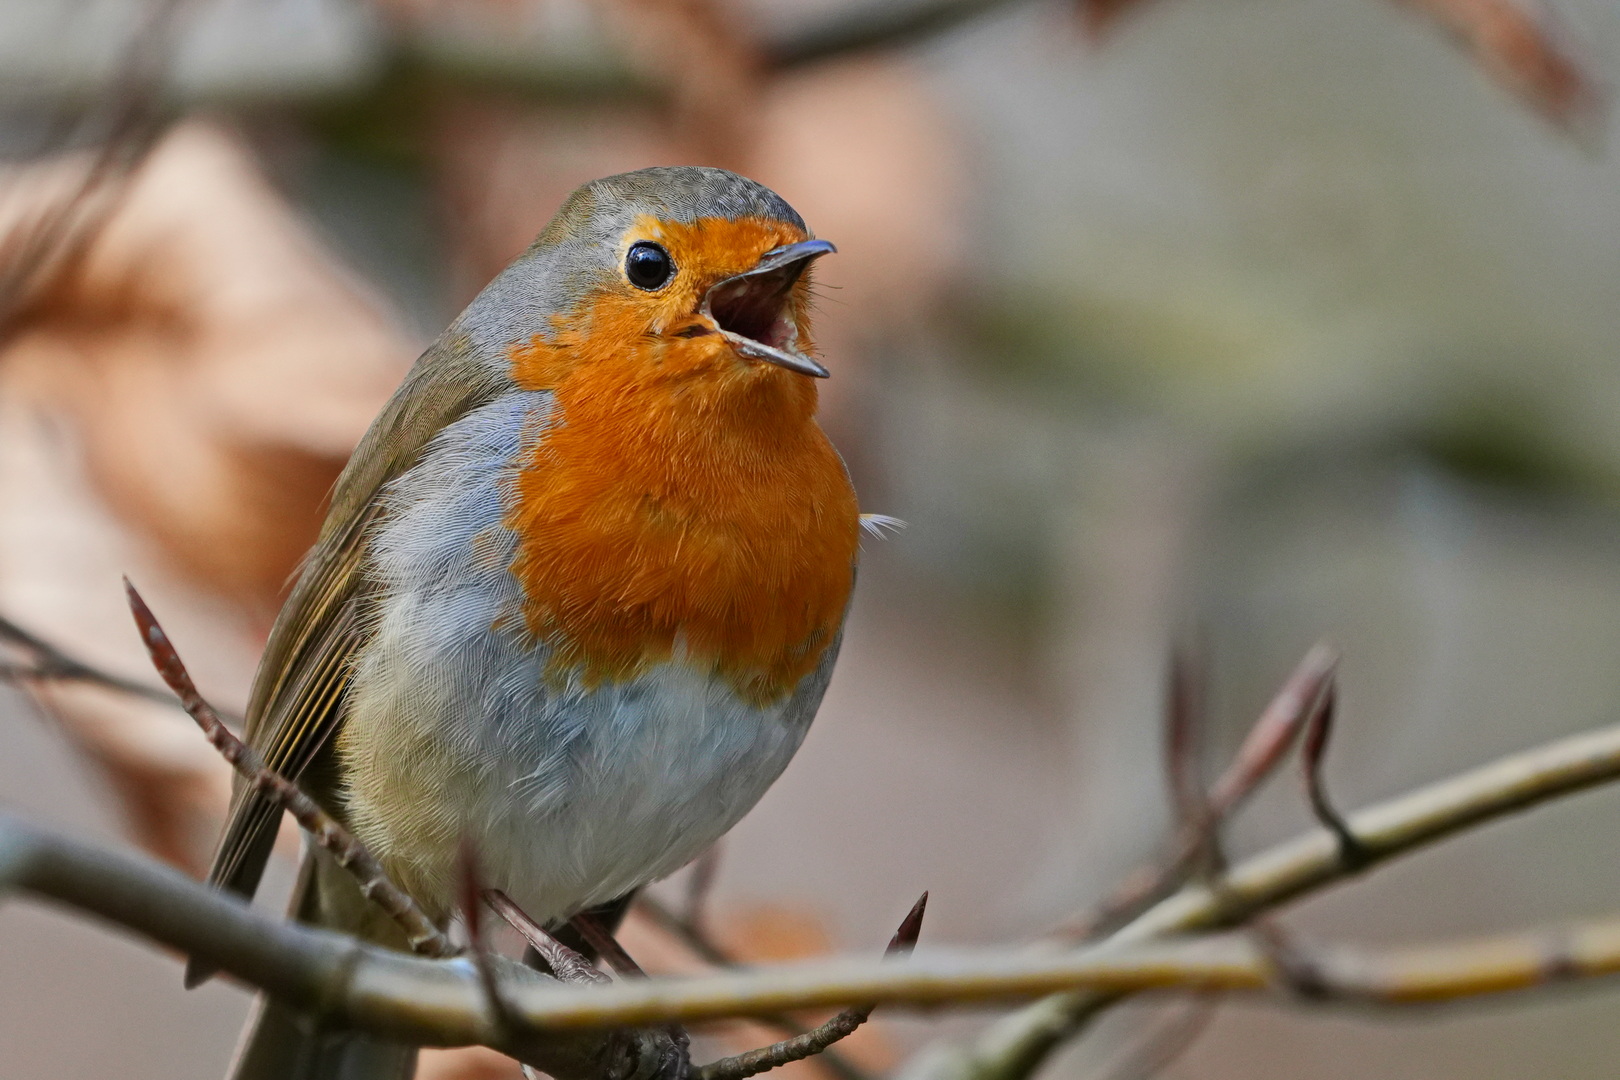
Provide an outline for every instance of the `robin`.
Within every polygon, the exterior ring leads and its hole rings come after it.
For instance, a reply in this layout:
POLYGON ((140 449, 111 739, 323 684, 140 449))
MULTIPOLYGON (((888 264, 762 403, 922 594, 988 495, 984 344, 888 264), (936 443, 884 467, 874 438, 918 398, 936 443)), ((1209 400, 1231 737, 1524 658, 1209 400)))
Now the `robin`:
MULTIPOLYGON (((861 518, 845 466, 815 419, 821 366, 809 335, 809 266, 835 247, 812 237, 799 215, 771 190, 733 173, 710 168, 654 168, 593 181, 572 194, 532 246, 496 277, 420 358, 359 445, 337 484, 321 535, 272 631, 249 698, 246 737, 271 767, 294 779, 348 824, 407 892, 442 924, 452 914, 459 850, 472 846, 485 884, 505 891, 536 921, 553 924, 625 896, 687 863, 732 827, 778 777, 802 741, 830 679, 855 576, 861 518)), ((303 1018, 266 1004, 236 1061, 242 1080, 409 1077, 415 1049, 312 1030, 303 1018)), ((403 948, 402 936, 321 851, 307 854, 292 905, 295 917, 403 948)), ((239 783, 209 880, 244 896, 255 892, 276 834, 281 810, 239 783)))

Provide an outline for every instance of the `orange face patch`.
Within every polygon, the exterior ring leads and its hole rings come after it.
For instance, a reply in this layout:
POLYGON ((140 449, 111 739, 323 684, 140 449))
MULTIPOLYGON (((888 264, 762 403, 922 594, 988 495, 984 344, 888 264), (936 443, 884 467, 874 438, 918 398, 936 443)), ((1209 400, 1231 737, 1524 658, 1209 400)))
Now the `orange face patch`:
MULTIPOLYGON (((713 283, 752 267, 765 250, 806 238, 798 228, 770 219, 704 219, 681 225, 643 219, 627 232, 622 246, 653 239, 671 252, 677 275, 659 292, 607 286, 555 322, 554 334, 521 344, 511 351, 512 376, 521 387, 554 391, 558 419, 535 443, 517 483, 517 501, 506 523, 520 539, 512 570, 524 588, 529 632, 553 646, 552 673, 580 672, 590 684, 629 678, 683 650, 757 704, 779 700, 815 668, 839 627, 851 591, 859 530, 857 504, 841 461, 814 419, 816 392, 813 379, 735 355, 730 346, 695 313, 713 283)), ((788 303, 807 348, 807 285, 801 280, 788 303)))

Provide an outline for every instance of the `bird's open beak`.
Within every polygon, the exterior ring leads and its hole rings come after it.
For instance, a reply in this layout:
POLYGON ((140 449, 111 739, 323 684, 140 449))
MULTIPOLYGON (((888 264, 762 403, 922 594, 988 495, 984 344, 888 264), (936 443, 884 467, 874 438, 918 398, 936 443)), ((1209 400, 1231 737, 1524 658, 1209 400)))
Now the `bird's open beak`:
POLYGON ((821 378, 829 377, 830 371, 798 350, 798 327, 785 308, 793 287, 811 260, 837 250, 832 243, 822 240, 811 240, 776 248, 764 253, 754 268, 716 283, 705 295, 700 311, 714 321, 720 332, 739 354, 768 362, 798 373, 821 378))

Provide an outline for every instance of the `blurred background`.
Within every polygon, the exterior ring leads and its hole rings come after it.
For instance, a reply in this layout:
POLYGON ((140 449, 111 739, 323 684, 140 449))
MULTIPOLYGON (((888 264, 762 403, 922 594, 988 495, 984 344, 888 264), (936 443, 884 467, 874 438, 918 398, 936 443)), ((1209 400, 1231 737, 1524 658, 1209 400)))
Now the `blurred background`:
MULTIPOLYGON (((820 266, 825 423, 849 461, 866 510, 904 518, 908 529, 866 546, 857 600, 834 684, 802 754, 719 856, 706 922, 738 954, 758 960, 879 947, 920 890, 933 890, 924 942, 1020 942, 1093 904, 1165 841, 1159 719, 1168 647, 1197 638, 1209 659, 1213 770, 1308 646, 1325 637, 1342 649, 1343 714, 1329 772, 1336 796, 1353 806, 1620 713, 1620 197, 1606 86, 1620 71, 1620 8, 1600 0, 1557 0, 1556 11, 1484 0, 0 0, 0 615, 108 670, 150 685, 118 579, 138 582, 213 701, 240 710, 263 635, 348 451, 418 351, 584 180, 650 164, 724 164, 775 187, 840 253, 820 266)), ((0 1079, 89 1075, 200 1080, 221 1076, 249 997, 220 981, 185 994, 174 958, 45 909, 0 908, 0 1079)), ((200 871, 228 791, 228 772, 179 711, 82 683, 32 680, 0 701, 0 805, 200 871)), ((1337 1080, 1612 1076, 1620 1048, 1620 997, 1600 990, 1398 1019, 1229 1005, 1166 1077, 1337 1080)), ((1487 829, 1305 904, 1286 920, 1305 935, 1372 945, 1512 928, 1616 907, 1620 794, 1610 790, 1487 829)), ((850 1057, 881 1074, 932 1039, 969 1035, 985 1015, 883 1018, 850 1046, 850 1057)), ((1232 830, 1238 854, 1309 825, 1292 781, 1278 782, 1232 830)), ((1105 1077, 1112 1049, 1152 1019, 1147 1006, 1120 1014, 1052 1067, 1053 1077, 1105 1077)), ((476 1052, 425 1056, 423 1080, 517 1076, 509 1062, 476 1052)), ((639 921, 625 932, 630 951, 670 970, 692 962, 639 921)))

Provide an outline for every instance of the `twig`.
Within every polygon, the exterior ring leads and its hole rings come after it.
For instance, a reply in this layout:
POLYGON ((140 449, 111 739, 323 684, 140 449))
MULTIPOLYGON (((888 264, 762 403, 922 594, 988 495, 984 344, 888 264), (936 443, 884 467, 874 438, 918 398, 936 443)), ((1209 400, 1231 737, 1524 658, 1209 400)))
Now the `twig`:
POLYGON ((1566 45, 1558 27, 1553 24, 1544 9, 1521 0, 1400 0, 1448 32, 1491 77, 1552 124, 1576 134, 1601 132, 1607 105, 1606 89, 1566 45))
POLYGON ((791 69, 837 57, 913 45, 955 28, 1000 7, 1011 6, 1010 0, 915 0, 902 4, 869 2, 847 8, 841 14, 780 38, 766 47, 767 65, 777 69, 791 69))
POLYGON ((593 965, 589 959, 556 939, 530 917, 501 889, 487 889, 483 894, 485 901, 533 947, 559 981, 565 983, 589 983, 605 985, 611 983, 611 979, 593 965))
POLYGON ((1321 968, 1314 959, 1275 919, 1262 917, 1255 920, 1248 929, 1250 938, 1272 968, 1278 981, 1288 990, 1304 1000, 1317 1001, 1326 1000, 1333 996, 1332 988, 1321 968))
MULTIPOLYGON (((1058 937, 1068 940, 1091 940, 1124 924, 1180 886, 1200 863, 1209 867, 1214 832, 1275 771, 1303 727, 1308 729, 1328 701, 1337 655, 1323 644, 1310 650, 1252 726, 1227 769, 1214 785, 1203 808, 1194 818, 1181 820, 1170 858, 1162 863, 1145 866, 1129 874, 1094 914, 1058 930, 1058 937)), ((1187 742, 1190 737, 1176 734, 1178 706, 1173 705, 1167 715, 1167 747, 1187 742)), ((1178 796, 1178 806, 1193 802, 1193 796, 1178 796)), ((1169 699, 1174 703, 1183 692, 1173 689, 1169 699)), ((1172 763, 1171 774, 1190 768, 1172 763)), ((1172 780, 1172 789, 1189 782, 1172 780)))
MULTIPOLYGON (((1194 834, 1202 841, 1213 842, 1210 802, 1199 775, 1207 719, 1206 696, 1207 672, 1202 650, 1178 649, 1172 653, 1165 709, 1165 768, 1176 821, 1179 828, 1194 834)), ((1200 843, 1200 854, 1208 854, 1207 845, 1200 843)))
POLYGON ((0 664, 0 681, 22 683, 46 681, 83 682, 169 706, 176 705, 173 695, 166 690, 110 673, 81 661, 54 644, 23 628, 9 618, 0 615, 0 640, 32 654, 29 662, 0 664))
MULTIPOLYGON (((775 1068, 819 1054, 854 1032, 868 1020, 876 1004, 847 1008, 814 1029, 763 1048, 719 1060, 697 1070, 697 1080, 742 1080, 775 1068)), ((918 939, 928 899, 926 890, 909 910, 885 950, 885 959, 910 956, 918 939)))
MULTIPOLYGON (((1620 724, 1575 735, 1501 759, 1351 815, 1346 824, 1367 858, 1346 863, 1339 840, 1327 830, 1312 832, 1261 853, 1232 868, 1213 884, 1195 884, 1162 901, 1109 937, 1110 946, 1233 925, 1363 871, 1379 863, 1539 803, 1620 778, 1620 724)), ((936 1050, 918 1069, 905 1073, 906 1080, 1019 1080, 1030 1075, 1054 1051, 1117 999, 1117 995, 1079 992, 1052 995, 1000 1019, 969 1046, 936 1050)))
MULTIPOLYGON (((740 966, 740 962, 711 938, 702 929, 676 913, 648 891, 644 890, 635 897, 639 909, 657 926, 677 939, 700 959, 714 967, 728 969, 740 966)), ((850 1061, 835 1047, 828 1047, 819 1057, 818 1064, 833 1073, 838 1080, 872 1080, 867 1072, 850 1061)), ((794 1038, 809 1034, 809 1029, 786 1015, 768 1014, 755 1017, 756 1021, 794 1038)))
POLYGON ((198 691, 175 648, 134 586, 125 578, 128 601, 145 646, 159 674, 222 757, 259 792, 286 810, 311 837, 357 879, 361 892, 385 911, 404 930, 412 949, 427 956, 446 957, 455 951, 449 940, 405 892, 393 883, 375 857, 349 832, 292 782, 266 766, 258 753, 235 736, 198 691))

